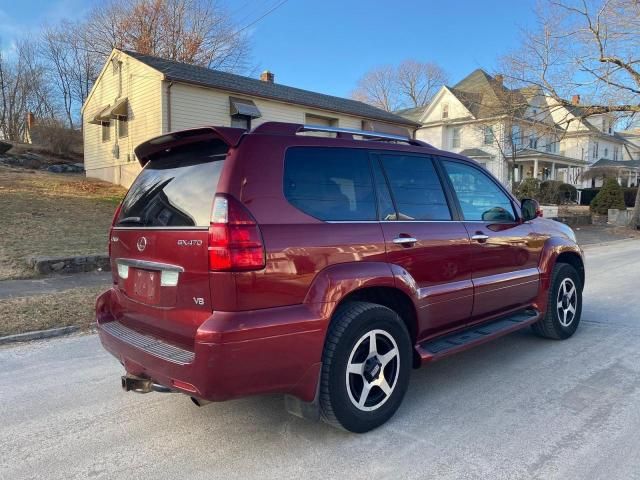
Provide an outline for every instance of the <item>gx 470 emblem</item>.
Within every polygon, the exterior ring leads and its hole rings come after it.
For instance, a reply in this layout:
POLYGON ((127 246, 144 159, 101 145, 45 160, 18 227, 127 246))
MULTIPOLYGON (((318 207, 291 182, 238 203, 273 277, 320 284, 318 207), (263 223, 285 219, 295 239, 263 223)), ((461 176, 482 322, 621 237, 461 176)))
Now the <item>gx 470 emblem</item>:
POLYGON ((200 246, 203 244, 203 240, 196 240, 193 239, 189 240, 178 240, 177 243, 178 246, 200 246))

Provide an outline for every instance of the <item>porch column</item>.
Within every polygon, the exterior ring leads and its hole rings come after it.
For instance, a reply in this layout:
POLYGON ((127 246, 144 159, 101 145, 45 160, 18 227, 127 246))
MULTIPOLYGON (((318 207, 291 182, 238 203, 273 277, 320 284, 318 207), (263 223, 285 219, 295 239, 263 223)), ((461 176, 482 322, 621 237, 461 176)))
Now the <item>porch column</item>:
POLYGON ((557 180, 556 177, 556 163, 554 162, 552 162, 551 179, 552 180, 557 180))
POLYGON ((538 158, 534 159, 534 165, 533 174, 533 178, 536 179, 538 178, 538 158))
POLYGON ((636 169, 635 176, 635 186, 638 187, 638 180, 639 174, 637 170, 636 169))

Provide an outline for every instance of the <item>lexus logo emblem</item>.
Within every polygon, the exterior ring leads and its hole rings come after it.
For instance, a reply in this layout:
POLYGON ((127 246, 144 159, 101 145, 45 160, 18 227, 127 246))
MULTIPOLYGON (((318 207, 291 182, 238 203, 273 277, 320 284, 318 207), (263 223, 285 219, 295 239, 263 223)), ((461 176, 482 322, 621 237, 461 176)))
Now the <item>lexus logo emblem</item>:
POLYGON ((144 237, 140 237, 137 242, 137 248, 140 252, 144 251, 147 245, 147 239, 143 236, 144 237))

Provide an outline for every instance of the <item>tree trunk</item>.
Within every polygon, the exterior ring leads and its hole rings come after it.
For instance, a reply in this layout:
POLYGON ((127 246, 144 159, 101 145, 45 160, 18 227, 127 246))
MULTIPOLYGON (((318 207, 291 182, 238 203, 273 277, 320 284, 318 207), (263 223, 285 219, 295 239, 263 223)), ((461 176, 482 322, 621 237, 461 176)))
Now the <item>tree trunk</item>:
POLYGON ((640 225, 640 186, 637 186, 637 192, 633 212, 628 226, 634 229, 638 229, 640 225))

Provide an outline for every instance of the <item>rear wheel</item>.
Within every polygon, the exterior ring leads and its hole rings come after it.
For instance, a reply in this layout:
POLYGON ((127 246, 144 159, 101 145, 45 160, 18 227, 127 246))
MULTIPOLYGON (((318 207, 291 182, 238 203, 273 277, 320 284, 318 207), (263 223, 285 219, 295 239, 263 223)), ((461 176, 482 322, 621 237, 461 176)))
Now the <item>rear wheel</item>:
POLYGON ((574 267, 568 264, 559 263, 555 265, 552 275, 551 286, 548 296, 547 310, 543 319, 532 326, 533 331, 541 337, 554 339, 566 339, 573 335, 577 329, 581 318, 582 302, 582 285, 578 273, 574 267))
POLYGON ((384 306, 365 302, 351 302, 339 308, 335 315, 329 330, 324 352, 320 394, 320 404, 323 417, 330 424, 358 433, 366 432, 381 425, 393 415, 401 403, 407 388, 411 366, 411 343, 406 327, 396 312, 384 306))

